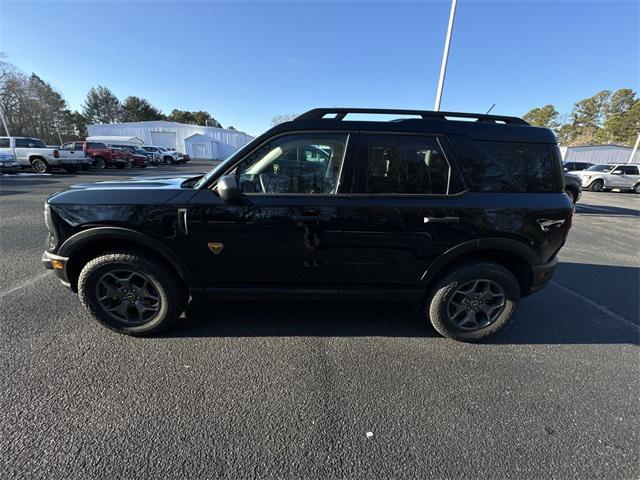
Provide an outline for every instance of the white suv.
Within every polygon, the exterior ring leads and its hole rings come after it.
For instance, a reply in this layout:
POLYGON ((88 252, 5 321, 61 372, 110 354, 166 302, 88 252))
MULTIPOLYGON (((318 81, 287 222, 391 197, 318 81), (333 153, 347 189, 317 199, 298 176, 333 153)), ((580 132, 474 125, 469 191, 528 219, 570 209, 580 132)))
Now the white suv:
POLYGON ((582 188, 595 192, 617 188, 621 190, 630 190, 640 194, 640 177, 639 166, 636 164, 601 164, 599 165, 594 165, 585 170, 571 172, 572 175, 580 176, 582 188))

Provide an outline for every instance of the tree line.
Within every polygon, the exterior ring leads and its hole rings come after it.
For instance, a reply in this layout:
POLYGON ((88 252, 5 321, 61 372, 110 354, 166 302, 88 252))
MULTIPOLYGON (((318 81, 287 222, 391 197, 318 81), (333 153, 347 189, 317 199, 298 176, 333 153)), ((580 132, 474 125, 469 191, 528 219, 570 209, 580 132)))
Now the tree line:
MULTIPOLYGON (((107 87, 99 86, 90 89, 80 110, 72 110, 58 91, 34 73, 27 75, 12 64, 8 62, 0 55, 0 107, 8 125, 11 134, 15 136, 28 136, 40 138, 49 144, 57 144, 76 139, 84 139, 87 135, 87 125, 124 122, 132 122, 152 120, 165 120, 197 125, 224 128, 208 111, 191 111, 175 109, 166 115, 147 100, 136 96, 128 96, 122 102, 107 87)), ((0 134, 5 134, 4 129, 0 123, 0 134)), ((228 129, 236 130, 231 125, 228 129)))
POLYGON ((549 104, 542 107, 535 108, 526 113, 522 118, 532 125, 550 128, 555 131, 560 145, 584 145, 608 143, 613 143, 633 146, 640 132, 640 100, 632 89, 623 88, 615 91, 603 90, 590 97, 576 102, 570 114, 560 115, 554 105, 549 104))

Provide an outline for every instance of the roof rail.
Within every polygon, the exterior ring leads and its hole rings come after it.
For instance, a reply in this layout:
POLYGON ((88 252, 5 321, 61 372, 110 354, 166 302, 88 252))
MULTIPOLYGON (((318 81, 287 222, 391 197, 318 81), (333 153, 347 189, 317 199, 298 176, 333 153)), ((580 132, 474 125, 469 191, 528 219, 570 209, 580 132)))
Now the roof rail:
POLYGON ((347 115, 352 113, 359 114, 375 114, 386 115, 390 114, 419 116, 424 120, 454 120, 457 118, 474 119, 479 122, 500 123, 515 125, 529 125, 526 121, 517 117, 483 114, 458 112, 431 111, 421 110, 391 109, 350 108, 315 108, 304 113, 295 118, 296 122, 298 120, 324 119, 326 115, 333 115, 332 120, 343 120, 347 115))

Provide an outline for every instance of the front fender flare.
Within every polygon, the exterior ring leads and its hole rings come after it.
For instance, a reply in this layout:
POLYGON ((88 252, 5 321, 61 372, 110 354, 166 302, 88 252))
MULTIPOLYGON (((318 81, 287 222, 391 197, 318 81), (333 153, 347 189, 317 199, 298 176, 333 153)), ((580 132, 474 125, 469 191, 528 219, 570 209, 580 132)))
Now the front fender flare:
POLYGON ((161 242, 150 236, 134 230, 120 227, 93 227, 79 232, 68 238, 59 248, 57 255, 65 257, 71 257, 74 251, 94 241, 115 240, 121 240, 137 244, 139 246, 152 249, 172 265, 178 273, 187 283, 191 283, 192 278, 192 274, 190 269, 184 261, 169 248, 161 242))

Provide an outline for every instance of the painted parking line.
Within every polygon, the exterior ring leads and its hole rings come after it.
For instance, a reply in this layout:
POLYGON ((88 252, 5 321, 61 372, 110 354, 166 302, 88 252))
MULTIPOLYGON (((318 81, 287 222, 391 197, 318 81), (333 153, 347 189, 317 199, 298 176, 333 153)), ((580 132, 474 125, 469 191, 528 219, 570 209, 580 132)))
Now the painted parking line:
POLYGON ((45 278, 54 272, 48 271, 28 279, 4 292, 0 293, 0 299, 1 299, 21 289, 29 286, 45 278))
POLYGON ((622 324, 635 330, 640 334, 640 325, 637 324, 611 311, 605 306, 601 305, 577 292, 574 291, 552 280, 550 284, 566 293, 575 297, 584 303, 589 305, 604 314, 622 324))

